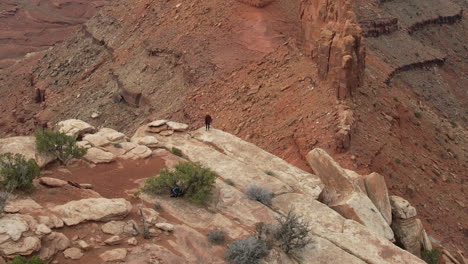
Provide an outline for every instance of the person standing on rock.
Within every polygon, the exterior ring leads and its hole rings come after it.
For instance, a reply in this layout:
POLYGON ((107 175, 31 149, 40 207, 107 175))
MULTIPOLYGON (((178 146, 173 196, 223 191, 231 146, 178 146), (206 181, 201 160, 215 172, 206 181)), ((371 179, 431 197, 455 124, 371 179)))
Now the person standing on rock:
POLYGON ((209 131, 211 123, 212 123, 212 118, 208 113, 205 117, 205 123, 206 131, 209 131))

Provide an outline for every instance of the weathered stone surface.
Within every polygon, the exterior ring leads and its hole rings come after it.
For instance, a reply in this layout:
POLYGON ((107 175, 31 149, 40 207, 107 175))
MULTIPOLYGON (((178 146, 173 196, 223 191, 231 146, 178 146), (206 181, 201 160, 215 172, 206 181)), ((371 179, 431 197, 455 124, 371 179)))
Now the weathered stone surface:
POLYGON ((89 142, 90 145, 94 147, 104 147, 112 143, 104 136, 99 134, 87 134, 83 137, 83 141, 89 142))
POLYGON ((81 120, 74 119, 70 119, 68 120, 62 121, 57 124, 58 130, 65 133, 68 135, 78 137, 83 135, 87 133, 93 133, 95 132, 95 128, 89 124, 81 120))
POLYGON ((128 246, 129 245, 136 246, 138 243, 137 239, 135 237, 133 237, 129 239, 127 241, 128 246))
POLYGON ((322 149, 313 149, 307 156, 307 160, 313 169, 321 179, 325 186, 320 198, 326 204, 346 218, 354 220, 366 226, 374 232, 386 238, 391 241, 394 241, 394 235, 389 225, 380 212, 369 198, 364 194, 359 186, 351 181, 357 177, 348 175, 346 171, 338 164, 322 149))
POLYGON ((48 235, 42 239, 42 246, 39 255, 41 259, 48 260, 52 258, 53 256, 59 252, 64 250, 70 247, 70 241, 64 234, 56 232, 52 232, 52 233, 48 235))
POLYGON ((77 140, 76 145, 79 147, 87 149, 91 148, 93 146, 87 141, 78 141, 77 140))
POLYGON ((36 235, 41 236, 48 234, 52 233, 51 232, 51 229, 45 225, 44 224, 40 224, 38 225, 37 225, 35 233, 36 235))
POLYGON ((325 200, 322 201, 326 204, 337 204, 344 200, 349 195, 355 191, 353 184, 349 180, 347 175, 344 169, 338 164, 322 149, 316 148, 308 153, 306 158, 309 164, 317 175, 318 175, 325 186, 321 195, 325 200))
POLYGON ((132 209, 131 203, 121 198, 117 199, 95 198, 91 198, 89 199, 84 199, 76 201, 72 201, 66 204, 54 207, 52 211, 56 213, 64 222, 67 226, 78 224, 85 221, 109 221, 115 219, 123 219, 132 209))
POLYGON ((101 226, 101 229, 104 233, 114 235, 121 235, 123 232, 124 226, 127 224, 123 221, 111 221, 101 226))
POLYGON ((421 244, 423 249, 426 250, 431 251, 433 249, 432 244, 432 243, 429 238, 425 230, 422 230, 421 244))
POLYGON ((9 200, 6 204, 4 210, 5 213, 23 213, 30 212, 42 209, 42 206, 37 203, 33 200, 29 198, 25 198, 27 199, 21 199, 9 200))
POLYGON ((189 125, 181 123, 170 121, 166 123, 169 128, 175 131, 177 131, 182 132, 187 130, 188 126, 189 125))
MULTIPOLYGON (((179 254, 175 254, 163 246, 152 243, 150 244, 143 244, 139 246, 133 248, 128 254, 125 260, 126 263, 131 264, 135 264, 144 263, 153 258, 155 258, 151 256, 157 256, 157 260, 160 263, 183 264, 188 263, 184 257, 179 254)), ((200 261, 200 263, 209 263, 211 262, 206 262, 200 261)))
POLYGON ((387 239, 371 231, 366 227, 353 220, 349 220, 342 217, 342 216, 325 205, 315 200, 310 200, 306 195, 295 193, 279 195, 273 202, 273 206, 283 213, 286 213, 293 208, 296 213, 300 213, 310 224, 312 235, 314 237, 319 237, 327 240, 341 249, 366 263, 385 263, 389 264, 402 263, 418 263, 423 264, 424 262, 415 256, 397 247, 387 239))
POLYGON ((67 248, 63 253, 65 258, 76 260, 77 260, 83 257, 84 254, 83 253, 80 248, 67 248))
POLYGON ((108 245, 117 245, 121 243, 123 239, 119 236, 113 236, 109 238, 104 241, 105 244, 108 245))
POLYGON ((115 155, 109 152, 96 148, 92 148, 88 149, 86 154, 82 157, 86 160, 95 164, 100 163, 109 163, 115 160, 116 159, 115 155))
POLYGON ((390 225, 392 221, 392 210, 388 193, 388 190, 383 176, 377 173, 372 173, 364 177, 365 184, 366 190, 368 196, 380 212, 388 224, 390 225))
POLYGON ((165 231, 172 232, 174 230, 174 226, 172 224, 168 223, 157 223, 155 226, 160 229, 165 231))
POLYGON ((157 140, 154 136, 144 136, 142 137, 132 138, 132 142, 139 145, 143 145, 149 147, 157 147, 159 142, 157 140))
POLYGON ((127 254, 127 250, 124 248, 121 248, 117 249, 109 250, 99 255, 99 256, 102 260, 106 262, 123 261, 125 260, 127 254))
POLYGON ((406 219, 414 217, 417 215, 416 210, 408 201, 398 196, 390 196, 390 200, 392 211, 392 215, 396 218, 406 219))
POLYGON ((78 247, 86 251, 87 249, 88 251, 91 247, 87 242, 83 240, 81 240, 77 241, 77 243, 78 247))
POLYGON ((54 215, 49 215, 45 216, 38 216, 38 219, 40 224, 44 224, 50 228, 60 228, 64 226, 64 224, 62 220, 56 216, 54 215))
POLYGON ((167 120, 158 120, 154 121, 148 124, 148 127, 159 127, 164 125, 169 121, 167 120))
POLYGON ((0 254, 4 256, 21 255, 29 255, 38 250, 41 248, 41 240, 37 237, 33 237, 29 236, 22 239, 18 241, 11 241, 5 242, 0 244, 0 254))
POLYGON ((14 240, 12 241, 17 241, 21 238, 22 234, 30 229, 28 221, 26 220, 24 215, 17 214, 14 214, 10 215, 5 215, 0 218, 0 234, 2 237, 1 242, 5 241, 9 239, 14 240), (4 238, 6 235, 6 239, 4 238))
POLYGON ((107 128, 102 128, 95 134, 98 135, 99 135, 103 137, 107 140, 113 143, 117 143, 126 141, 125 139, 126 135, 113 129, 107 128))
POLYGON ((48 164, 56 159, 56 158, 51 155, 47 155, 39 153, 36 148, 36 142, 35 137, 29 136, 20 136, 16 137, 12 137, 8 138, 0 139, 0 154, 6 153, 11 152, 9 153, 19 154, 23 155, 26 159, 34 159, 41 168, 45 167, 48 164))
POLYGON ((120 158, 127 159, 144 159, 149 157, 153 154, 152 153, 151 149, 147 147, 142 145, 139 145, 129 151, 125 154, 121 156, 120 157, 120 158))
POLYGON ((50 187, 62 187, 68 184, 66 181, 54 178, 48 177, 41 177, 40 179, 39 177, 39 182, 44 185, 50 187))

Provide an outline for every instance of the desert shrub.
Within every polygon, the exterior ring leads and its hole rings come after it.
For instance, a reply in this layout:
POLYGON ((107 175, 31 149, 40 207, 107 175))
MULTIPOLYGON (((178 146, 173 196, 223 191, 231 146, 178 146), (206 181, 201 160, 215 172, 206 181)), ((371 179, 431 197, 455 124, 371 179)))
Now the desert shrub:
POLYGON ((37 130, 35 135, 36 139, 37 150, 42 153, 46 153, 51 154, 57 158, 62 164, 66 164, 69 160, 73 158, 77 158, 81 157, 86 154, 86 149, 76 145, 76 137, 69 136, 62 132, 46 130, 37 130))
POLYGON ((159 177, 152 177, 146 180, 142 190, 147 193, 152 194, 161 194, 169 191, 175 187, 179 187, 183 194, 195 204, 205 204, 211 200, 216 176, 215 173, 208 168, 203 168, 200 164, 189 162, 181 162, 175 166, 174 171, 170 171, 166 169, 161 170, 159 177))
POLYGON ((417 119, 418 117, 418 119, 422 118, 422 113, 418 112, 415 112, 414 114, 417 119))
POLYGON ((224 243, 225 239, 226 236, 224 231, 218 229, 214 229, 210 231, 207 236, 208 237, 208 241, 213 244, 220 244, 224 243))
POLYGON ((33 179, 39 176, 40 172, 40 169, 36 162, 32 159, 26 160, 24 156, 20 154, 5 153, 0 155, 0 175, 2 179, 1 185, 5 191, 10 192, 19 189, 25 191, 30 191, 34 190, 34 186, 32 183, 33 179))
POLYGON ((439 262, 440 252, 438 249, 435 249, 431 250, 422 250, 421 255, 421 257, 426 263, 431 264, 436 264, 439 262))
POLYGON ((3 211, 11 195, 12 194, 6 191, 0 191, 0 213, 3 213, 3 211))
POLYGON ((22 256, 17 256, 11 261, 6 264, 45 264, 45 262, 43 260, 36 256, 34 256, 28 259, 22 256))
POLYGON ((272 171, 268 170, 264 172, 266 173, 265 174, 269 176, 274 176, 275 175, 272 171))
POLYGON ((229 185, 231 186, 235 186, 235 184, 233 180, 228 178, 229 179, 225 179, 224 182, 229 185))
POLYGON ((249 237, 248 239, 242 240, 238 240, 230 244, 226 253, 225 258, 229 263, 236 264, 255 264, 259 263, 262 258, 268 255, 269 250, 265 241, 257 239, 253 237, 249 237))
POLYGON ((274 197, 274 193, 273 193, 269 190, 265 188, 260 187, 254 184, 252 184, 246 187, 246 194, 249 199, 252 200, 258 201, 264 204, 264 205, 271 206, 271 202, 274 197))
POLYGON ((284 252, 288 254, 295 250, 301 249, 308 245, 311 241, 311 238, 309 236, 310 230, 309 223, 304 221, 300 216, 298 216, 290 210, 286 216, 281 216, 277 218, 278 225, 276 231, 276 240, 279 246, 284 252))
POLYGON ((178 149, 180 148, 173 147, 172 148, 171 150, 174 155, 181 157, 183 156, 182 150, 178 149))

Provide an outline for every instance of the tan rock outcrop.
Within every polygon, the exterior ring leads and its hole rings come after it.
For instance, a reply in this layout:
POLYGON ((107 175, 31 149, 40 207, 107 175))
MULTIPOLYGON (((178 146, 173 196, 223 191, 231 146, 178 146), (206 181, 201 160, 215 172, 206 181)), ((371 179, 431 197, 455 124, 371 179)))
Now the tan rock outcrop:
POLYGON ((304 49, 308 55, 316 61, 319 71, 319 77, 327 82, 336 89, 337 98, 341 100, 351 97, 356 91, 358 87, 362 85, 365 65, 365 50, 364 39, 357 21, 352 2, 344 0, 306 0, 301 2, 301 15, 302 29, 304 40, 304 49))
POLYGON ((401 244, 405 249, 417 256, 421 256, 421 248, 424 241, 424 229, 420 220, 416 217, 417 213, 415 208, 409 204, 409 202, 402 198, 397 196, 391 196, 390 200, 392 208, 392 212, 393 218, 391 226, 395 234, 397 242, 401 244))
POLYGON ((42 239, 42 246, 39 255, 41 259, 48 260, 50 259, 59 252, 60 252, 70 247, 71 244, 70 241, 64 234, 56 232, 52 232, 52 233, 42 239))
POLYGON ((65 258, 75 260, 81 259, 83 256, 84 255, 80 248, 67 248, 63 253, 65 258))
POLYGON ((40 179, 39 177, 39 182, 44 185, 50 187, 62 187, 68 184, 66 181, 54 178, 46 177, 41 177, 40 179))
POLYGON ((56 159, 56 158, 50 155, 42 154, 37 151, 36 146, 36 142, 35 137, 27 136, 20 136, 16 137, 12 137, 8 138, 0 139, 0 154, 6 153, 11 152, 9 153, 19 154, 23 155, 26 159, 34 159, 41 168, 45 167, 48 164, 56 159))
POLYGON ((394 241, 394 235, 389 225, 383 217, 379 210, 369 198, 355 182, 355 177, 350 177, 345 170, 332 159, 324 150, 318 149, 313 149, 307 156, 307 160, 312 168, 317 174, 325 185, 324 189, 320 197, 323 202, 346 218, 354 220, 366 226, 374 232, 386 238, 391 241, 394 241))
POLYGON ((83 157, 85 160, 95 164, 100 163, 108 163, 112 162, 116 159, 115 155, 109 152, 93 147, 89 149, 88 149, 86 154, 83 157))
POLYGON ((81 136, 87 133, 93 133, 95 132, 95 128, 89 124, 81 120, 75 119, 71 119, 63 121, 62 121, 57 124, 58 130, 61 132, 65 133, 70 136, 80 137, 81 136))
POLYGON ((63 220, 65 224, 69 226, 78 224, 87 221, 101 221, 103 222, 117 219, 121 219, 128 215, 132 208, 131 203, 121 198, 116 199, 96 198, 92 198, 88 199, 84 199, 76 201, 72 201, 63 205, 57 206, 51 209, 63 220))
POLYGON ((106 251, 98 256, 101 258, 104 262, 120 262, 124 261, 127 255, 127 250, 124 248, 117 248, 119 249, 114 249, 106 251))
POLYGON ((392 208, 390 204, 390 198, 389 200, 388 190, 383 176, 377 173, 372 173, 364 177, 365 184, 367 196, 368 196, 380 212, 388 224, 390 225, 392 221, 392 208))

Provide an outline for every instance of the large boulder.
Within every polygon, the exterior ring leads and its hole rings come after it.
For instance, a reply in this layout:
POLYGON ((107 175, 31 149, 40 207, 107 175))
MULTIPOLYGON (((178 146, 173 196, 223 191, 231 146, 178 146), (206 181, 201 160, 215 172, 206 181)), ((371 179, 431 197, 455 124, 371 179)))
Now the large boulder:
POLYGON ((59 131, 64 133, 70 136, 80 137, 81 136, 88 133, 93 133, 95 132, 95 128, 89 124, 81 120, 75 119, 68 119, 70 120, 65 120, 58 123, 57 126, 59 131))
POLYGON ((424 230, 421 221, 415 216, 417 215, 416 210, 409 202, 402 198, 397 196, 391 196, 390 201, 392 208, 392 212, 393 218, 391 226, 395 234, 396 241, 404 247, 407 250, 415 255, 420 256, 422 246, 425 240, 424 234, 424 230))
POLYGON ((115 155, 111 153, 97 148, 93 147, 89 149, 88 149, 86 154, 83 157, 85 160, 95 164, 102 163, 108 163, 112 162, 116 159, 115 155))
POLYGON ((388 224, 390 225, 392 221, 392 208, 390 204, 390 198, 389 200, 388 190, 383 176, 377 173, 372 173, 364 177, 364 181, 367 195, 371 200, 380 212, 388 224))
POLYGON ((63 205, 57 206, 51 209, 64 221, 64 223, 69 226, 76 225, 82 222, 89 221, 102 221, 104 222, 112 220, 125 218, 132 209, 132 205, 124 199, 120 198, 116 199, 96 198, 91 198, 89 199, 84 199, 76 201, 72 201, 63 205))
POLYGON ((59 252, 60 252, 70 247, 71 244, 70 241, 64 234, 56 232, 52 232, 52 233, 48 235, 42 239, 42 247, 39 253, 40 258, 45 260, 49 260, 59 252))
POLYGON ((308 153, 307 160, 313 169, 317 174, 325 185, 324 189, 320 196, 322 202, 323 202, 346 218, 354 220, 364 225, 374 232, 386 238, 391 241, 394 241, 394 235, 388 223, 374 204, 364 192, 357 182, 355 175, 350 175, 323 150, 317 148, 308 153))
POLYGON ((16 214, 8 214, 0 217, 0 256, 29 255, 41 248, 41 232, 36 233, 38 225, 34 218, 28 215, 16 214))
POLYGON ((19 136, 17 137, 12 137, 8 138, 0 139, 0 154, 7 153, 12 153, 16 154, 17 153, 23 155, 27 159, 34 159, 41 168, 45 167, 49 163, 57 159, 53 156, 44 154, 38 152, 36 148, 36 141, 35 137, 29 136, 19 136))

